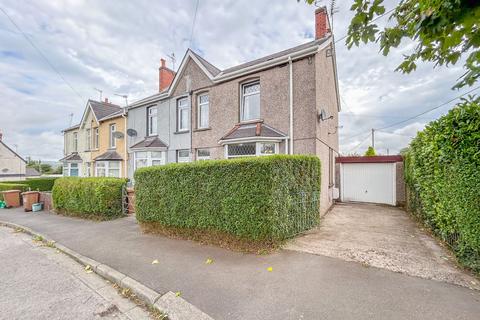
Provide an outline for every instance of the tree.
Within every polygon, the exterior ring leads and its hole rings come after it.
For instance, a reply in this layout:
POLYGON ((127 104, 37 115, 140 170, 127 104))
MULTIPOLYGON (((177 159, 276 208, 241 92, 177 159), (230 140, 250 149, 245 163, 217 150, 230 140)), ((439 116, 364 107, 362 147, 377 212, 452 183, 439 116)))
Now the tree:
POLYGON ((52 169, 52 166, 49 164, 43 163, 40 165, 41 173, 51 173, 52 169))
POLYGON ((376 154, 375 149, 371 146, 370 145, 365 153, 365 156, 375 156, 376 154))
MULTIPOLYGON (((354 45, 359 46, 360 42, 366 43, 371 42, 378 43, 382 53, 386 56, 390 53, 390 49, 399 47, 404 40, 410 40, 414 42, 415 46, 413 50, 404 56, 404 61, 395 69, 404 73, 409 73, 415 70, 419 61, 433 62, 435 66, 450 65, 456 64, 462 57, 466 56, 464 67, 465 72, 458 80, 453 88, 459 88, 473 85, 478 79, 480 75, 480 1, 476 0, 401 0, 395 8, 386 12, 382 0, 355 0, 350 9, 355 12, 349 27, 346 42, 349 49, 354 45), (381 31, 375 22, 379 17, 390 13, 389 19, 393 25, 384 28, 381 31)), ((315 0, 305 0, 311 4, 315 0)))

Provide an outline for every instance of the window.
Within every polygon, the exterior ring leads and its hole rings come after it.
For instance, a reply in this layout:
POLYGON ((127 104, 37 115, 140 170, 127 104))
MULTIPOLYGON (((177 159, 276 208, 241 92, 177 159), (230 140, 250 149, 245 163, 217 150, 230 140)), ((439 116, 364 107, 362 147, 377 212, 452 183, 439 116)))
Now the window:
POLYGON ((161 151, 142 151, 138 152, 135 152, 134 157, 135 155, 135 170, 139 168, 150 166, 160 165, 164 165, 165 163, 165 152, 161 151))
POLYGON ((110 128, 110 148, 116 148, 116 139, 114 134, 116 130, 116 126, 115 124, 111 124, 109 128, 110 128))
POLYGON ((85 172, 87 177, 90 177, 91 175, 91 164, 90 162, 86 162, 85 164, 86 172, 85 172))
POLYGON ((188 149, 184 149, 186 150, 178 150, 177 153, 177 162, 179 163, 190 162, 190 154, 188 149))
POLYGON ((226 145, 226 157, 229 158, 241 157, 256 156, 263 156, 270 155, 278 153, 278 142, 252 142, 248 143, 232 144, 226 145))
POLYGON ((95 176, 100 177, 120 177, 120 161, 99 161, 95 162, 95 176))
POLYGON ((74 132, 73 135, 73 148, 74 152, 77 152, 78 150, 78 132, 74 132))
POLYGON ((241 111, 240 113, 241 117, 241 121, 246 121, 260 118, 260 82, 251 83, 242 85, 241 104, 241 111))
POLYGON ((189 115, 188 98, 184 98, 177 100, 177 114, 178 120, 177 127, 178 131, 187 131, 189 128, 189 115))
POLYGON ((203 94, 205 95, 200 95, 198 98, 198 110, 197 108, 198 114, 198 128, 208 128, 209 124, 209 95, 207 94, 203 94))
POLYGON ((79 168, 78 163, 69 163, 67 162, 63 164, 63 175, 66 176, 79 176, 79 168))
POLYGON ((158 123, 157 118, 157 108, 156 106, 152 106, 152 107, 147 108, 147 135, 151 136, 152 135, 157 135, 157 127, 158 123))
POLYGON ((94 148, 97 149, 99 148, 99 128, 95 128, 94 131, 94 148))
POLYGON ((210 158, 210 150, 208 149, 197 149, 197 160, 209 160, 210 158))
POLYGON ((86 145, 87 149, 85 150, 90 150, 91 148, 91 129, 86 129, 86 145))

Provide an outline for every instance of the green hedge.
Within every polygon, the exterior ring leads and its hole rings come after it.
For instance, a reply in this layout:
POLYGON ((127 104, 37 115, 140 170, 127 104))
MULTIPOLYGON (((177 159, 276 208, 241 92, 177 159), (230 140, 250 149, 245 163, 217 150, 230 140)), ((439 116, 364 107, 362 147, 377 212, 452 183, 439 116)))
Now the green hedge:
POLYGON ((56 179, 59 179, 56 177, 47 177, 43 178, 31 178, 26 180, 14 181, 9 181, 5 183, 10 183, 27 185, 27 189, 30 188, 30 190, 35 191, 51 191, 53 188, 54 183, 56 179))
POLYGON ((3 200, 3 194, 1 193, 2 191, 11 190, 16 190, 27 191, 28 189, 28 187, 24 184, 15 183, 9 182, 1 182, 0 185, 0 200, 3 200))
POLYGON ((122 204, 122 189, 126 183, 126 179, 112 178, 102 178, 98 177, 92 178, 66 177, 57 179, 54 184, 52 197, 54 207, 58 213, 75 216, 80 216, 90 218, 103 220, 115 218, 123 215, 122 204))
POLYGON ((431 122, 411 143, 405 158, 405 173, 408 195, 408 205, 411 211, 423 220, 442 238, 451 244, 459 259, 464 264, 480 273, 480 119, 480 105, 478 100, 464 101, 451 110, 448 114, 435 121, 431 122))
POLYGON ((135 172, 136 217, 140 223, 154 222, 169 227, 218 231, 249 240, 275 242, 280 241, 315 226, 319 222, 320 160, 314 156, 298 156, 276 155, 274 156, 225 160, 216 160, 142 168, 135 172))

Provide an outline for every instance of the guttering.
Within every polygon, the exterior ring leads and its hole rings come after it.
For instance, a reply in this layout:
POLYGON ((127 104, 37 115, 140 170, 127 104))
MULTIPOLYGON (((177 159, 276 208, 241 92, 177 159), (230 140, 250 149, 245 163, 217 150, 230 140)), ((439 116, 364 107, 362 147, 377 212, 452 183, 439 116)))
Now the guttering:
POLYGON ((289 69, 289 137, 290 135, 289 142, 289 154, 293 154, 293 139, 294 135, 293 130, 293 65, 291 57, 289 55, 288 59, 289 69))
POLYGON ((167 98, 169 97, 169 93, 167 92, 163 92, 165 93, 158 93, 148 97, 142 99, 133 103, 129 106, 128 105, 128 109, 131 109, 145 105, 150 103, 157 102, 165 98, 167 98))

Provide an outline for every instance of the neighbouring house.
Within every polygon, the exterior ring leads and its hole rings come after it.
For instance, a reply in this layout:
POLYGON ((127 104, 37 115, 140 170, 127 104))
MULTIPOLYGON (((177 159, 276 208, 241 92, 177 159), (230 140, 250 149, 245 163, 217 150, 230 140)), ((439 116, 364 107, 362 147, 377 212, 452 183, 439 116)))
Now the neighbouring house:
POLYGON ((321 213, 325 213, 333 202, 333 191, 335 183, 335 158, 338 154, 338 113, 340 109, 334 45, 330 30, 326 7, 315 10, 315 40, 236 66, 221 70, 190 49, 186 53, 177 72, 167 68, 163 59, 159 72, 159 92, 136 102, 128 107, 128 151, 130 155, 129 176, 139 167, 197 160, 218 159, 276 154, 316 154, 322 161, 321 213))
POLYGON ((41 175, 41 173, 36 170, 37 169, 31 167, 27 167, 26 170, 26 177, 31 178, 36 177, 40 177, 41 175))
POLYGON ((125 134, 126 118, 125 109, 117 105, 110 103, 106 98, 104 102, 100 102, 92 100, 88 100, 80 124, 63 130, 64 136, 64 156, 61 160, 63 163, 63 176, 76 176, 87 177, 94 176, 127 177, 127 159, 125 134))
POLYGON ((0 133, 0 181, 5 181, 26 180, 26 161, 12 149, 3 141, 3 135, 4 134, 0 133))

